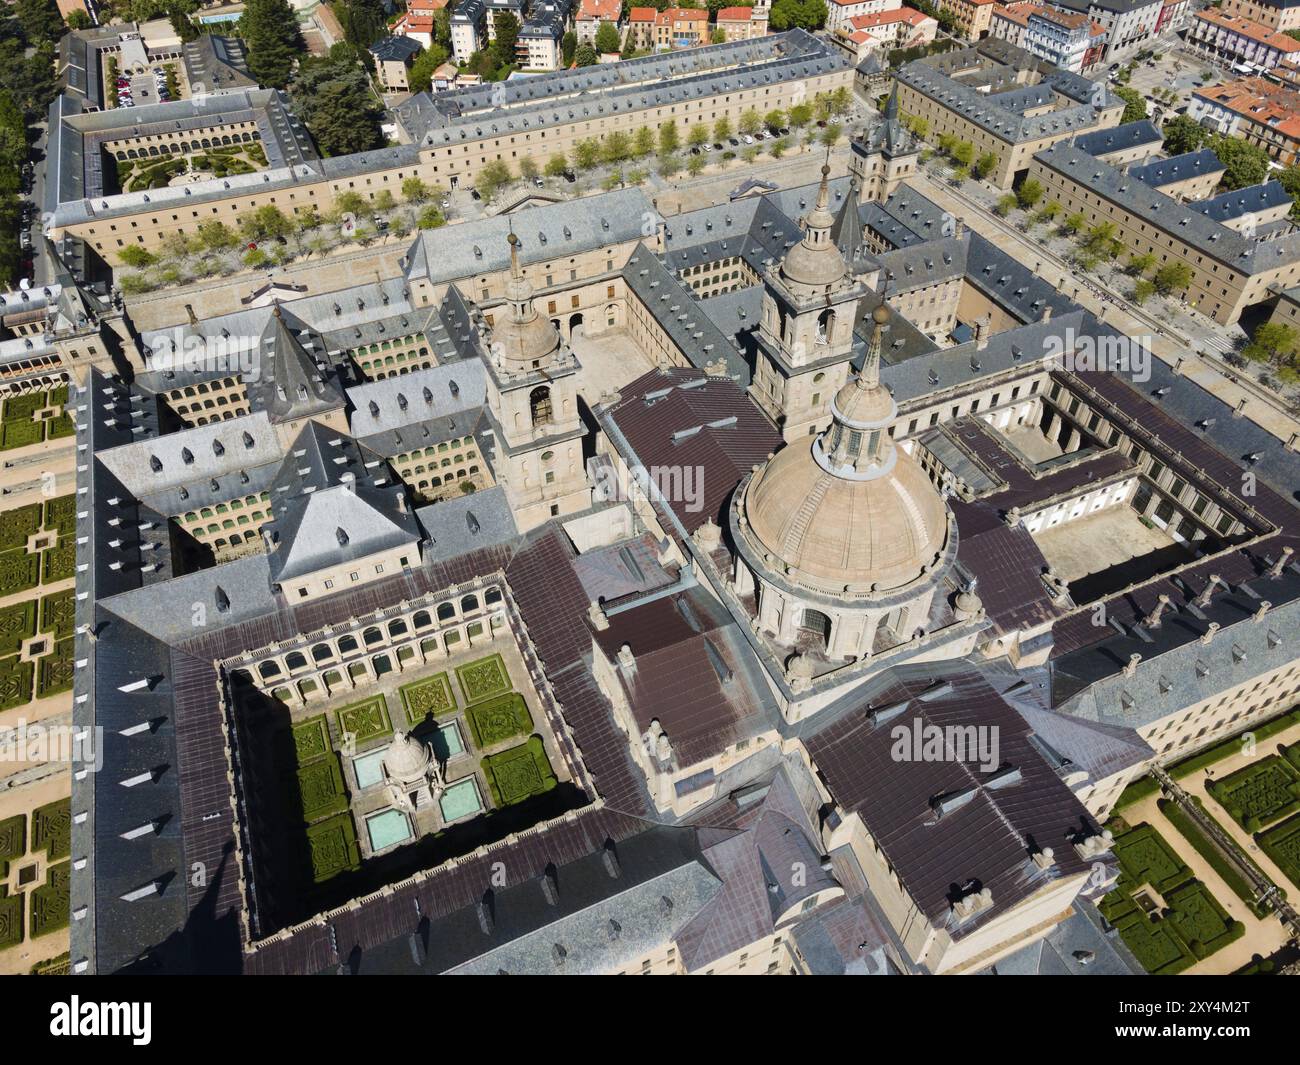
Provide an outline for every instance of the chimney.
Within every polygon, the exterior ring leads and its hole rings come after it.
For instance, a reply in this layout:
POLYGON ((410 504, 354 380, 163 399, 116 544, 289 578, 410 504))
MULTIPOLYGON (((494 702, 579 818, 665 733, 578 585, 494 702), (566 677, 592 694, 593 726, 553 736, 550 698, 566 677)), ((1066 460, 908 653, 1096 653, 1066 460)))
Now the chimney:
POLYGON ((1268 572, 1269 577, 1276 579, 1280 578, 1288 565, 1293 552, 1293 548, 1289 546, 1284 546, 1278 559, 1274 561, 1268 572))
POLYGON ((609 627, 609 622, 606 614, 598 602, 593 600, 589 606, 588 613, 588 617, 594 629, 598 631, 606 631, 609 627))
POLYGON ((1041 322, 1046 323, 1050 322, 1053 314, 1053 307, 1049 304, 1045 306, 1040 319, 1041 322))
POLYGON ((1142 654, 1134 653, 1129 656, 1129 660, 1123 671, 1126 677, 1131 677, 1135 675, 1137 667, 1142 659, 1142 654))
POLYGON ((625 643, 621 647, 617 656, 618 662, 626 671, 631 672, 635 671, 636 667, 636 661, 629 644, 625 643))
POLYGON ((1200 638, 1200 642, 1204 645, 1210 644, 1221 627, 1219 623, 1215 622, 1210 622, 1206 632, 1200 638))
POLYGON ((1163 593, 1159 595, 1157 602, 1150 613, 1143 620, 1142 624, 1149 629, 1156 629, 1160 627, 1162 614, 1168 607, 1171 601, 1168 595, 1163 593))
POLYGON ((1221 581, 1220 575, 1211 573, 1209 576, 1206 586, 1194 601, 1195 606, 1203 608, 1208 606, 1211 598, 1217 586, 1221 581))
POLYGON ((1271 606, 1271 602, 1267 600, 1262 600, 1253 617, 1253 621, 1258 624, 1263 621, 1271 606))

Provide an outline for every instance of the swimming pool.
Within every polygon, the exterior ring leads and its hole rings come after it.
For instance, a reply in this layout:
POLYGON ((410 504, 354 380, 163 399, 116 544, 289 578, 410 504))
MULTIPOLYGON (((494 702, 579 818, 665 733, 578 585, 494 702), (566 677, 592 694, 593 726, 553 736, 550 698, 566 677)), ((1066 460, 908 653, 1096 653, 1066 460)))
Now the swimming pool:
POLYGON ((445 822, 452 822, 482 811, 483 807, 476 780, 471 776, 448 786, 439 799, 442 815, 445 822))
POLYGON ((352 764, 359 791, 384 781, 384 774, 382 764, 387 748, 381 747, 353 758, 352 764))
POLYGON ((365 820, 372 852, 379 852, 410 840, 413 836, 409 820, 405 814, 398 810, 392 808, 366 816, 365 820))
POLYGON ((204 25, 225 23, 230 22, 237 22, 242 15, 242 11, 198 16, 198 21, 204 25))

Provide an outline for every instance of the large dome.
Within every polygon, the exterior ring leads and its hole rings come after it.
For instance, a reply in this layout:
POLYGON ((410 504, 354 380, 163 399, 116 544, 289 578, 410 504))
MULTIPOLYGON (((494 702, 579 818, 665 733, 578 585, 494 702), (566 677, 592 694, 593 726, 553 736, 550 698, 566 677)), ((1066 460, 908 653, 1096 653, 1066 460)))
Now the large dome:
POLYGON ((827 471, 814 457, 814 439, 790 444, 755 474, 746 491, 745 512, 752 538, 774 558, 774 571, 788 565, 790 580, 827 593, 843 591, 865 592, 873 588, 882 594, 913 582, 946 546, 949 514, 941 497, 922 468, 900 448, 893 451, 892 467, 871 478, 839 477, 827 471))
POLYGON ((410 782, 424 775, 432 759, 430 749, 410 734, 397 730, 384 754, 383 765, 390 777, 402 782, 410 782))

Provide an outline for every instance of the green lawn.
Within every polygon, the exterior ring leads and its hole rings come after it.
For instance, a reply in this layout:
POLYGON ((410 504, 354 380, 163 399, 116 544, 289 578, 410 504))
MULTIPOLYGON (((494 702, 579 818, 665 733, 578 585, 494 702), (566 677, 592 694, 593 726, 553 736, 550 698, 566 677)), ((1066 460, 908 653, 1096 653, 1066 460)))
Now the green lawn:
POLYGON ((511 683, 501 655, 494 654, 456 668, 456 673, 461 689, 465 696, 467 704, 511 691, 511 683))
POLYGON ((494 806, 500 807, 517 803, 555 787, 558 782, 552 770, 540 737, 534 736, 520 745, 482 759, 481 767, 488 783, 494 806))
POLYGON ((9 450, 32 445, 43 441, 45 429, 43 423, 32 421, 6 421, 0 424, 0 450, 9 450))
POLYGON ((437 717, 442 716, 456 709, 456 702, 451 690, 447 674, 443 672, 430 677, 423 678, 402 686, 399 692, 408 721, 412 725, 418 725, 430 716, 437 717))
POLYGON ((517 736, 527 736, 532 730, 533 722, 524 698, 519 693, 512 692, 468 706, 466 714, 475 745, 482 750, 517 736))
MULTIPOLYGON (((1215 844, 1180 806, 1167 800, 1160 800, 1159 805, 1160 810, 1176 829, 1219 875, 1233 892, 1257 917, 1265 918, 1271 911, 1256 902, 1253 889, 1234 864, 1230 863, 1215 844)), ((1198 798, 1192 797, 1202 811, 1208 813, 1198 798)))

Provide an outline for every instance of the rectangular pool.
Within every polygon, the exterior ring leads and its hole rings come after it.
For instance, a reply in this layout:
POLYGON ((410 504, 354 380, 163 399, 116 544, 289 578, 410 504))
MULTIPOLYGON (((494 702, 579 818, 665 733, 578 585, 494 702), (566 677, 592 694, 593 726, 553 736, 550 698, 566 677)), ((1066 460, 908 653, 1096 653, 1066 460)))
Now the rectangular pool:
POLYGON ((381 782, 385 778, 382 765, 387 748, 381 747, 375 750, 354 757, 352 761, 353 770, 356 778, 358 790, 363 790, 381 782))
POLYGON ((368 815, 365 819, 372 852, 378 852, 413 839, 413 834, 409 820, 405 814, 396 809, 389 809, 368 815))
POLYGON ((471 776, 448 786, 439 799, 440 807, 444 822, 449 823, 482 812, 483 807, 475 777, 471 776))
POLYGON ((438 727, 430 737, 431 744, 435 758, 441 762, 463 753, 465 749, 459 727, 454 720, 438 727))

